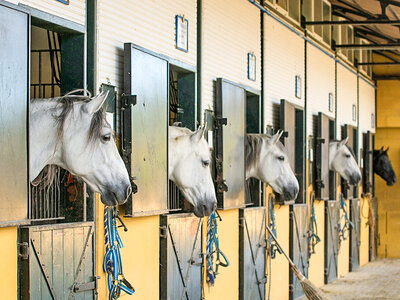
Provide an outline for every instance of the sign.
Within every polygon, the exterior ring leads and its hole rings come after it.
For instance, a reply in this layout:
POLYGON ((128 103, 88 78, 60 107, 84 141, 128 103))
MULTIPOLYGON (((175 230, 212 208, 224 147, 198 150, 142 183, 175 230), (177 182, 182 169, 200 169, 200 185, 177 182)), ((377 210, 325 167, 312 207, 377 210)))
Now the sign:
POLYGON ((328 108, 330 112, 333 112, 334 110, 334 102, 333 93, 329 93, 328 100, 328 108))
POLYGON ((247 61, 248 65, 248 79, 254 81, 256 80, 256 57, 254 53, 248 53, 248 57, 247 61))
POLYGON ((186 19, 182 16, 176 15, 175 19, 176 31, 176 48, 182 51, 187 52, 188 52, 188 20, 186 19))
POLYGON ((301 99, 301 92, 302 94, 301 86, 302 88, 301 83, 301 77, 298 75, 296 75, 295 78, 295 97, 299 99, 301 99))
POLYGON ((352 106, 352 120, 355 121, 357 120, 357 115, 356 106, 354 103, 352 106))

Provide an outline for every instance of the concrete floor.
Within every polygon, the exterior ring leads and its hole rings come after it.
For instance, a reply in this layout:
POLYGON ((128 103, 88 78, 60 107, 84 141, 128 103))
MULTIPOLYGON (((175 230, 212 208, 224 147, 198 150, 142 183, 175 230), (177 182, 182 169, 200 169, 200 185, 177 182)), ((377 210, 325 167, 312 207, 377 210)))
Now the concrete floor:
POLYGON ((359 300, 363 299, 400 299, 400 259, 380 259, 366 265, 353 272, 351 272, 329 284, 320 288, 331 300, 346 300, 355 299, 359 300))

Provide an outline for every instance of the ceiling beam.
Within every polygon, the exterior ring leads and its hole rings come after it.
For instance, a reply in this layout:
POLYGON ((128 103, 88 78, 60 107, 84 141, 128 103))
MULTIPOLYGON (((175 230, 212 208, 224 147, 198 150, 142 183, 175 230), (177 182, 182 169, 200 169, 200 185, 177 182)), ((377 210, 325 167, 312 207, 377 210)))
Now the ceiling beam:
POLYGON ((335 25, 372 25, 385 24, 396 25, 400 25, 400 20, 396 20, 378 19, 372 19, 368 20, 356 20, 336 21, 305 21, 304 24, 309 26, 314 25, 330 26, 335 25))
POLYGON ((368 49, 377 50, 381 50, 396 49, 400 49, 400 43, 387 43, 385 44, 340 44, 334 45, 335 48, 344 49, 365 49, 370 50, 368 49))
POLYGON ((366 65, 373 65, 371 66, 380 65, 400 65, 400 62, 363 62, 359 63, 357 63, 355 64, 359 66, 366 65))

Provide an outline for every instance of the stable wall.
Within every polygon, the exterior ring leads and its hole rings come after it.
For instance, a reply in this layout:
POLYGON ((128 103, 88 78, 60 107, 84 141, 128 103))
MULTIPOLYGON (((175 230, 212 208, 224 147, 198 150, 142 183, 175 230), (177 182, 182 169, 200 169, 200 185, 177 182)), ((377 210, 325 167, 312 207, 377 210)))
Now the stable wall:
MULTIPOLYGON (((377 81, 377 128, 375 138, 375 149, 379 149, 383 146, 390 147, 388 154, 395 172, 398 177, 400 173, 400 102, 398 101, 400 94, 400 81, 395 80, 391 81, 377 81)), ((378 256, 386 258, 400 258, 400 245, 398 242, 400 238, 400 196, 398 182, 393 186, 388 186, 377 174, 375 177, 375 194, 378 199, 378 256)))
POLYGON ((0 279, 1 299, 18 299, 18 286, 17 263, 18 259, 17 250, 17 244, 18 234, 17 227, 7 227, 5 228, 0 228, 0 240, 2 245, 0 248, 0 255, 3 259, 2 264, 2 272, 0 272, 0 279))
MULTIPOLYGON (((343 276, 349 272, 349 252, 350 242, 349 231, 347 231, 346 235, 346 239, 342 240, 341 243, 338 253, 338 278, 342 277, 343 276)), ((350 218, 349 211, 350 213, 350 204, 349 200, 345 200, 345 204, 346 210, 348 214, 348 218, 350 218)), ((341 210, 340 211, 340 217, 342 221, 342 227, 344 223, 344 217, 345 213, 341 210)))

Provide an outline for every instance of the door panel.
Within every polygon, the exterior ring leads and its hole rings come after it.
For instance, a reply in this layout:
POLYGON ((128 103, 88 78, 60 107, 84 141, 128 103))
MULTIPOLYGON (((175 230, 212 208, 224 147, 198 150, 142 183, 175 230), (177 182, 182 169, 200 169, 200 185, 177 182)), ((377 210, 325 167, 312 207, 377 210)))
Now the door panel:
POLYGON ((245 124, 245 89, 223 79, 219 78, 217 82, 216 118, 218 122, 216 127, 216 159, 217 191, 218 207, 224 209, 239 207, 243 207, 245 203, 245 195, 244 191, 245 173, 244 148, 245 124), (227 190, 218 187, 224 183, 226 184, 227 190), (226 121, 226 125, 222 124, 226 121))
POLYGON ((201 299, 202 293, 201 287, 202 277, 202 219, 195 217, 191 214, 176 214, 174 215, 167 215, 161 216, 161 220, 160 257, 160 299, 201 299))
POLYGON ((350 261, 349 270, 353 271, 359 268, 360 250, 360 227, 361 223, 360 214, 360 199, 352 199, 350 202, 350 219, 354 227, 350 231, 350 253, 349 257, 350 261))
POLYGON ((256 208, 246 208, 240 210, 240 218, 239 249, 239 299, 265 299, 266 269, 266 207, 258 207, 256 208))
POLYGON ((326 284, 337 278, 338 274, 338 242, 339 236, 338 226, 339 218, 339 201, 327 201, 325 204, 325 273, 325 282, 326 284))
POLYGON ((56 298, 59 299, 71 299, 72 295, 75 299, 94 299, 94 294, 96 286, 94 268, 94 257, 93 253, 94 249, 93 239, 94 229, 94 223, 90 222, 82 223, 68 223, 64 224, 24 227, 20 228, 20 250, 22 254, 27 253, 27 256, 21 255, 19 259, 20 281, 19 283, 20 287, 21 299, 43 300, 56 298))
POLYGON ((21 11, 17 7, 0 4, 0 58, 0 173, 0 225, 19 224, 27 223, 28 215, 28 133, 27 129, 28 125, 27 115, 29 103, 29 50, 30 17, 28 13, 21 11))
POLYGON ((168 65, 167 61, 130 43, 125 43, 124 90, 126 95, 136 95, 136 105, 132 107, 131 120, 131 131, 132 147, 130 155, 131 159, 128 166, 131 171, 131 176, 135 178, 135 183, 138 187, 138 192, 133 195, 133 201, 129 201, 126 207, 126 215, 148 215, 164 213, 167 209, 168 185, 167 161, 168 107, 168 65))
POLYGON ((324 114, 320 113, 318 115, 317 137, 316 140, 316 181, 315 185, 316 191, 316 198, 322 200, 329 200, 330 196, 330 182, 329 159, 329 152, 330 130, 331 127, 330 124, 331 121, 329 117, 324 114))

